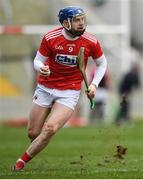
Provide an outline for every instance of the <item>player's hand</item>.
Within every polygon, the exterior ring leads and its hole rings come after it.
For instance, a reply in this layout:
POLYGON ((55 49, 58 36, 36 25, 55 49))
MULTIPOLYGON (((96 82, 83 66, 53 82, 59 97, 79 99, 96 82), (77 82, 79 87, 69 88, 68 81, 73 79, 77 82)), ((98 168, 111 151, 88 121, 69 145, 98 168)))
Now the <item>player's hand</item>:
POLYGON ((41 68, 40 69, 39 73, 40 71, 40 75, 45 76, 49 76, 50 74, 50 70, 48 65, 45 65, 41 68))
POLYGON ((88 97, 94 98, 93 97, 95 96, 96 90, 96 86, 93 84, 92 83, 89 87, 87 92, 86 92, 88 97))

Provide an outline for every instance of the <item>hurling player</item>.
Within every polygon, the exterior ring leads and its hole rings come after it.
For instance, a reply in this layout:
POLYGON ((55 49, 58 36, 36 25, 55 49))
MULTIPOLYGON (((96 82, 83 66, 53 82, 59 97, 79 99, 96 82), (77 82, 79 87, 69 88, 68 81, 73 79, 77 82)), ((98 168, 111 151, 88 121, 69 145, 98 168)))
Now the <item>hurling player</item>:
POLYGON ((43 38, 34 60, 34 67, 40 75, 38 79, 37 86, 33 98, 33 105, 31 110, 29 119, 28 124, 28 135, 31 140, 31 143, 28 148, 25 152, 16 162, 14 166, 14 171, 19 171, 23 169, 27 162, 28 162, 42 150, 47 146, 53 136, 68 120, 71 116, 78 101, 80 94, 81 88, 81 84, 83 80, 82 76, 77 66, 76 59, 81 46, 85 48, 84 57, 84 63, 86 68, 87 62, 90 56, 96 64, 96 71, 93 80, 89 86, 89 92, 87 96, 94 97, 98 85, 103 77, 107 66, 107 62, 100 44, 98 40, 92 35, 86 31, 86 25, 85 12, 79 7, 70 6, 60 10, 58 16, 60 22, 62 26, 49 32, 45 34, 43 38))

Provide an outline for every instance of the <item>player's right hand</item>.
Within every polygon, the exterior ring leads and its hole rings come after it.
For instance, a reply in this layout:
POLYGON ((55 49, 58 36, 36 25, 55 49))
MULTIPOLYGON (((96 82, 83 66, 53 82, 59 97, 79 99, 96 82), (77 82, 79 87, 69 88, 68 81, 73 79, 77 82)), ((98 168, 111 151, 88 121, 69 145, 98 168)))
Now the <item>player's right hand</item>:
POLYGON ((43 65, 45 66, 41 67, 39 73, 40 71, 40 75, 45 76, 49 76, 50 74, 50 70, 48 65, 43 65))

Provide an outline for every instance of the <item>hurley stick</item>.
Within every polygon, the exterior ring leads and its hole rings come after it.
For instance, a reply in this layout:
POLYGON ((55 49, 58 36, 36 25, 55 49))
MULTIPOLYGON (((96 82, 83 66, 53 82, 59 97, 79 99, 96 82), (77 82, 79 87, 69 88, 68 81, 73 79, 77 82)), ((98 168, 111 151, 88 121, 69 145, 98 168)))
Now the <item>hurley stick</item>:
MULTIPOLYGON (((89 91, 88 87, 89 89, 87 78, 85 71, 84 62, 84 47, 81 47, 78 54, 77 61, 77 66, 81 73, 85 84, 87 93, 89 92, 89 91)), ((88 96, 88 97, 90 101, 90 108, 93 109, 94 109, 95 105, 95 103, 92 97, 88 96)))

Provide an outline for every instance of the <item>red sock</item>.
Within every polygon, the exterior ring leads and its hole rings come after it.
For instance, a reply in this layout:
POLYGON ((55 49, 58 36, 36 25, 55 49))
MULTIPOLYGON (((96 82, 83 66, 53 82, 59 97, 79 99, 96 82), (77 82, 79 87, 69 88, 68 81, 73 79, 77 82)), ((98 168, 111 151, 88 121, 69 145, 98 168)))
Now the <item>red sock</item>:
POLYGON ((28 152, 25 152, 20 159, 22 159, 25 163, 26 161, 26 163, 32 159, 32 157, 29 157, 31 156, 26 153, 28 152))

